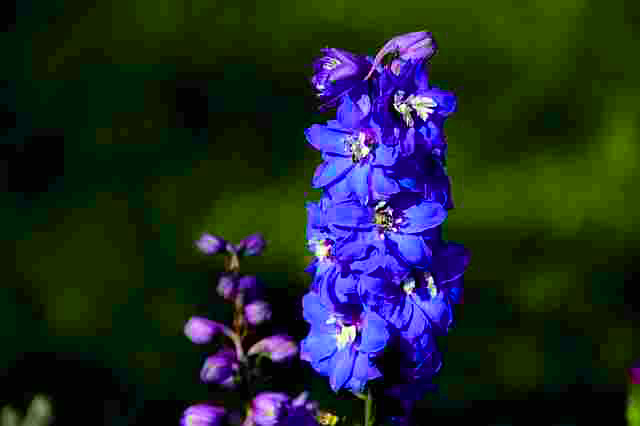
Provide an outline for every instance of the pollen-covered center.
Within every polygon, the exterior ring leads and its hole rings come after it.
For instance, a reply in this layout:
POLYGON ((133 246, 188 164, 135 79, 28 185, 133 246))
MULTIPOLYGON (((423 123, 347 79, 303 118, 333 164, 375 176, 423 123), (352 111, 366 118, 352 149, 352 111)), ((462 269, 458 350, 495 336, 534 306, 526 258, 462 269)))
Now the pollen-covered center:
POLYGON ((345 152, 350 153, 352 157, 352 162, 355 164, 360 163, 363 159, 367 158, 375 147, 375 142, 370 132, 360 131, 355 135, 348 135, 345 139, 345 152))
POLYGON ((386 201, 381 201, 375 206, 374 220, 374 224, 378 226, 379 230, 383 233, 389 231, 398 232, 398 225, 404 221, 403 218, 394 216, 394 211, 391 207, 387 205, 386 201))

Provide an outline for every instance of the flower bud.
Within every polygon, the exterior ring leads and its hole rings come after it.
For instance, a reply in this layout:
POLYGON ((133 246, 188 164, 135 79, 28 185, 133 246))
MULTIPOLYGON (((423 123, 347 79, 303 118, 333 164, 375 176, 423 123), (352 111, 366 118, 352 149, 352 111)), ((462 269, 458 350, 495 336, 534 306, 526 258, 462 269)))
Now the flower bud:
POLYGON ((430 32, 421 31, 409 33, 394 37, 385 44, 377 54, 369 72, 365 79, 368 79, 376 68, 387 54, 397 54, 399 58, 406 61, 411 60, 415 61, 429 59, 435 52, 437 48, 430 32))
POLYGON ((213 321, 200 317, 191 317, 184 328, 184 333, 193 343, 200 344, 204 344, 210 342, 215 335, 220 331, 220 325, 213 321))
POLYGON ((277 426, 280 420, 286 417, 290 398, 286 394, 273 392, 262 392, 255 397, 251 403, 251 417, 256 426, 277 426))
POLYGON ((223 251, 226 243, 222 238, 206 233, 204 233, 198 241, 194 242, 199 250, 206 255, 211 255, 219 253, 223 251))
POLYGON ((264 238, 261 234, 257 233, 249 236, 244 239, 239 243, 238 247, 242 252, 243 256, 254 256, 262 254, 262 253, 266 246, 266 242, 264 238))
POLYGON ((219 426, 221 425, 226 412, 227 411, 223 408, 206 404, 198 404, 187 408, 182 417, 180 422, 181 426, 219 426))
POLYGON ((254 344, 248 351, 248 355, 254 355, 260 353, 264 353, 274 362, 282 362, 293 358, 298 352, 298 344, 290 337, 283 334, 275 335, 263 339, 254 344))
POLYGON ((271 317, 271 311, 270 307, 268 303, 260 300, 257 300, 245 306, 244 311, 245 317, 250 325, 258 325, 264 322, 269 320, 271 317))
POLYGON ((224 349, 206 359, 200 373, 201 380, 206 383, 215 383, 230 388, 235 387, 234 375, 239 369, 239 365, 234 351, 230 349, 224 349))
POLYGON ((219 279, 218 284, 216 290, 218 294, 226 300, 233 300, 235 296, 236 289, 236 285, 235 281, 233 277, 229 275, 222 275, 219 279))

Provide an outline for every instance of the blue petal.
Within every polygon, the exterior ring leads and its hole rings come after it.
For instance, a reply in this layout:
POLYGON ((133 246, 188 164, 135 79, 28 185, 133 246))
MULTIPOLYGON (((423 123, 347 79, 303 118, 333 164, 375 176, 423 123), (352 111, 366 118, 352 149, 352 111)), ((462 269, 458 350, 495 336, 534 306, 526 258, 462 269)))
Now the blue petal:
POLYGON ((367 109, 363 102, 359 104, 352 101, 350 96, 345 96, 342 103, 340 105, 337 110, 337 119, 344 127, 351 128, 359 127, 360 123, 369 112, 370 107, 367 109), (360 105, 365 106, 364 111, 360 105))
POLYGON ((370 196, 369 191, 369 179, 371 168, 369 163, 357 164, 352 170, 347 179, 348 179, 350 192, 354 193, 362 205, 367 205, 370 196))
POLYGON ((415 129, 410 127, 400 142, 400 146, 401 150, 403 156, 408 156, 413 154, 415 150, 415 129))
POLYGON ((397 147, 388 146, 381 144, 375 149, 375 158, 372 165, 390 167, 396 163, 398 156, 398 151, 397 147))
POLYGON ((365 312, 361 341, 358 350, 364 353, 377 353, 383 350, 389 338, 389 333, 387 329, 386 322, 377 314, 371 311, 365 312))
POLYGON ((456 109, 457 103, 456 96, 452 92, 446 91, 437 88, 433 88, 428 91, 427 95, 434 99, 437 104, 437 112, 442 116, 446 117, 454 113, 456 109))
POLYGON ((407 221, 400 226, 401 232, 413 234, 419 233, 439 225, 447 218, 447 212, 442 205, 434 201, 422 201, 421 203, 412 206, 404 210, 407 221))
POLYGON ((305 353, 305 359, 313 363, 330 356, 336 351, 336 337, 327 333, 318 332, 312 329, 306 338, 301 343, 301 353, 305 353))
POLYGON ((353 228, 368 228, 372 227, 372 213, 370 209, 361 205, 356 200, 346 200, 334 204, 327 212, 327 220, 330 224, 353 228))
POLYGON ((412 299, 414 296, 405 296, 397 306, 395 310, 388 320, 390 322, 401 332, 403 336, 411 341, 423 335, 430 330, 431 326, 429 319, 421 310, 417 308, 412 299))
POLYGON ((394 179, 387 176, 382 168, 374 167, 371 173, 371 190, 373 199, 378 200, 385 200, 390 198, 394 194, 400 191, 400 187, 394 179))
POLYGON ((333 391, 336 392, 341 389, 347 380, 351 377, 357 352, 352 344, 348 344, 346 347, 336 353, 332 358, 332 370, 330 376, 330 385, 333 391))
MULTIPOLYGON (((423 267, 428 263, 431 255, 431 251, 422 237, 416 235, 393 233, 387 233, 387 238, 396 244, 393 249, 400 258, 406 262, 416 267, 420 266, 423 267)), ((391 242, 389 244, 391 247, 391 242)))
POLYGON ((331 153, 341 155, 347 157, 345 149, 345 137, 351 134, 353 132, 321 125, 315 124, 305 130, 305 135, 309 143, 318 150, 327 153, 331 153))
POLYGON ((445 294, 440 290, 434 299, 430 297, 427 289, 419 289, 416 293, 416 297, 413 298, 413 302, 428 316, 432 323, 434 330, 441 334, 446 334, 453 321, 453 313, 452 308, 445 294))
POLYGON ((314 188, 318 188, 326 186, 343 177, 350 171, 353 166, 353 163, 351 159, 347 157, 332 157, 317 167, 312 181, 312 185, 314 188))
POLYGON ((367 382, 377 378, 382 377, 382 375, 378 368, 372 363, 368 355, 363 353, 357 353, 355 362, 351 379, 347 382, 346 386, 354 392, 362 392, 364 389, 367 382))
POLYGON ((310 292, 303 296, 302 304, 303 306, 303 318, 313 326, 321 326, 325 325, 330 316, 330 312, 321 304, 320 296, 310 292))

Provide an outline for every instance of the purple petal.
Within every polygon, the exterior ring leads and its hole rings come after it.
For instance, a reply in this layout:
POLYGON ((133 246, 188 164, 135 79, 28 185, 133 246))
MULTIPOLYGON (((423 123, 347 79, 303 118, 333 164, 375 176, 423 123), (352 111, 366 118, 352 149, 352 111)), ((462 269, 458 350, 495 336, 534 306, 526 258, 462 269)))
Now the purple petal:
POLYGON ((329 311, 322 305, 321 301, 319 296, 313 293, 309 292, 303 296, 303 316, 306 321, 313 325, 321 325, 325 324, 330 315, 329 311))
POLYGON ((315 362, 330 356, 337 350, 335 335, 323 332, 319 332, 313 329, 312 329, 307 336, 301 343, 301 353, 308 354, 308 361, 315 362))

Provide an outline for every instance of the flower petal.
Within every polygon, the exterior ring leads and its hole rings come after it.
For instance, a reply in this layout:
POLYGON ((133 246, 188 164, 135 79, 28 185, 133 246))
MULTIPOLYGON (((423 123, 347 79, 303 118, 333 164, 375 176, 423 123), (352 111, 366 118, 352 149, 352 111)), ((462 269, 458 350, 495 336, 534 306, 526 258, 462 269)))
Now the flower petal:
POLYGON ((317 167, 312 181, 312 185, 314 188, 318 188, 326 186, 345 176, 353 166, 352 160, 347 157, 334 156, 330 158, 317 167))
POLYGON ((361 205, 356 200, 347 200, 335 203, 327 210, 327 220, 330 224, 353 228, 368 228, 372 227, 372 212, 367 208, 361 205))
POLYGON ((304 295, 302 300, 303 310, 303 318, 313 326, 323 326, 330 317, 330 313, 322 304, 320 298, 316 293, 309 292, 304 295))
POLYGON ((309 143, 315 148, 320 151, 348 157, 348 155, 345 150, 345 137, 352 133, 350 131, 322 125, 315 124, 305 130, 305 135, 309 143))
POLYGON ((364 324, 363 324, 361 341, 358 350, 365 353, 377 353, 383 350, 390 336, 386 323, 382 317, 371 311, 367 311, 364 316, 364 324))
POLYGON ((371 361, 368 355, 360 352, 358 352, 354 363, 354 367, 351 379, 347 382, 346 386, 354 392, 362 392, 364 389, 367 382, 383 376, 380 371, 371 361))
POLYGON ((312 329, 307 336, 301 343, 301 358, 313 363, 332 355, 337 349, 335 336, 328 333, 320 332, 312 329))
POLYGON ((418 204, 412 206, 404 210, 407 220, 405 223, 400 226, 401 231, 405 233, 414 234, 419 233, 439 225, 447 218, 447 212, 442 205, 434 201, 423 201, 418 204))
POLYGON ((360 202, 364 205, 368 203, 370 195, 369 192, 369 178, 371 170, 371 167, 369 163, 357 164, 352 170, 347 179, 348 179, 350 192, 354 193, 360 202))
POLYGON ((394 253, 404 261, 416 267, 425 267, 428 263, 431 255, 431 251, 421 236, 408 234, 391 233, 387 233, 388 238, 386 240, 388 245, 394 253))
POLYGON ((371 173, 371 185, 372 198, 376 200, 387 200, 394 194, 400 191, 400 186, 394 179, 386 175, 383 169, 379 167, 373 167, 371 173))
POLYGON ((332 370, 330 376, 330 385, 333 391, 336 392, 341 389, 347 380, 351 377, 357 352, 351 343, 336 353, 332 359, 332 370))

